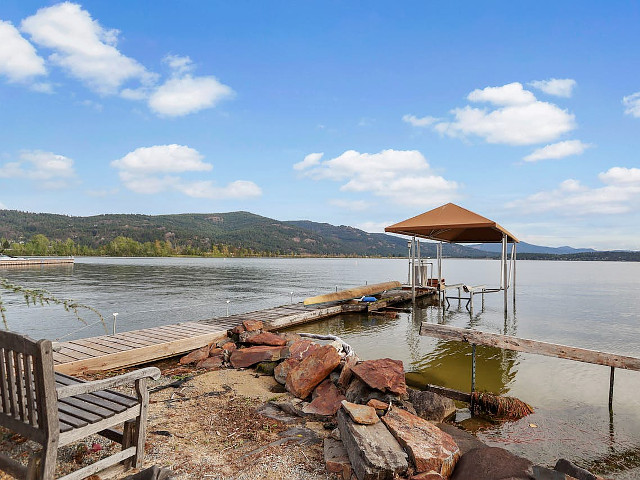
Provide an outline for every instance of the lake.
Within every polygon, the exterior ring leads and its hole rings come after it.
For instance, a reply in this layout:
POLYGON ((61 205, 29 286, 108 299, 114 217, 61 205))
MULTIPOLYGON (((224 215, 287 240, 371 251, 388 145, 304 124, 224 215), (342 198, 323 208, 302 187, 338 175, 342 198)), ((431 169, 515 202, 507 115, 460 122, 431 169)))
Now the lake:
MULTIPOLYGON (((502 293, 487 294, 484 311, 477 296, 473 316, 455 302, 444 314, 436 307, 424 307, 394 319, 361 315, 345 315, 296 328, 300 331, 331 333, 343 337, 363 359, 389 357, 403 360, 411 383, 432 383, 468 391, 470 387, 471 353, 469 345, 418 336, 421 321, 435 322, 640 357, 640 267, 639 263, 518 261, 516 306, 510 298, 508 315, 504 316, 502 293)), ((110 332, 112 312, 117 312, 117 331, 216 317, 280 305, 339 289, 392 280, 407 281, 407 261, 402 259, 323 259, 77 258, 75 266, 0 270, 0 274, 17 284, 44 288, 61 297, 69 297, 98 309, 105 317, 110 332)), ((466 425, 488 444, 503 447, 539 463, 553 465, 561 456, 617 479, 640 478, 640 373, 616 369, 613 415, 608 408, 609 368, 547 357, 477 347, 477 388, 520 398, 535 407, 536 413, 520 421, 493 425, 480 422, 466 425)), ((68 339, 105 334, 105 329, 89 311, 81 313, 90 325, 84 329, 75 317, 58 307, 26 307, 23 300, 3 293, 10 328, 35 338, 68 339)), ((444 259, 444 276, 448 283, 499 285, 499 260, 444 259)))

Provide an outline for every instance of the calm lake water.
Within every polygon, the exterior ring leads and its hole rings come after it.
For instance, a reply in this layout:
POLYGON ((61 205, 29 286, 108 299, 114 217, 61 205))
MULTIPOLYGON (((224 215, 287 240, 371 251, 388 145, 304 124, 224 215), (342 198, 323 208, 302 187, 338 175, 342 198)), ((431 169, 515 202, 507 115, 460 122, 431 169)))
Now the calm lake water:
MULTIPOLYGON (((510 300, 508 315, 504 316, 501 293, 487 295, 483 311, 476 296, 474 316, 455 303, 444 315, 436 307, 425 307, 393 319, 349 314, 297 328, 301 331, 337 334, 354 347, 361 359, 387 357, 403 360, 411 383, 432 383, 468 391, 470 387, 470 346, 418 336, 421 321, 464 327, 639 357, 640 351, 640 263, 518 261, 517 282, 516 309, 510 300)), ((372 283, 407 279, 407 261, 398 259, 198 259, 178 258, 146 259, 77 258, 75 266, 0 270, 0 274, 17 284, 44 288, 61 297, 69 297, 98 309, 104 315, 111 330, 111 313, 118 312, 117 331, 129 330, 227 315, 276 306, 317 294, 372 283)), ((476 423, 465 425, 487 443, 503 447, 541 464, 552 465, 561 456, 616 479, 640 478, 640 372, 616 371, 613 415, 608 408, 609 368, 553 358, 477 347, 477 388, 518 397, 535 407, 537 413, 517 422, 492 425, 476 423)), ((3 294, 10 328, 36 338, 67 339, 105 334, 105 327, 99 323, 83 329, 74 316, 55 306, 26 308, 22 299, 3 294)), ((498 285, 500 276, 499 262, 490 260, 445 259, 443 272, 448 283, 498 285)), ((89 312, 82 314, 90 325, 98 320, 89 312)))

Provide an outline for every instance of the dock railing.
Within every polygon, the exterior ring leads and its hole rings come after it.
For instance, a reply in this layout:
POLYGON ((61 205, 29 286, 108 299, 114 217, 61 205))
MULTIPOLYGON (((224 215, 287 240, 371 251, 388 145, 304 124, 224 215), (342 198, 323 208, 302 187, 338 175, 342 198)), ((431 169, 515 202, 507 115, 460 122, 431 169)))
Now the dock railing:
POLYGON ((472 347, 472 358, 471 391, 475 391, 475 349, 476 345, 490 346, 508 350, 542 355, 601 365, 610 367, 609 404, 609 409, 612 410, 615 368, 640 371, 640 358, 625 356, 593 350, 527 339, 506 335, 489 333, 475 330, 423 322, 420 329, 420 336, 430 336, 442 339, 469 343, 472 347))

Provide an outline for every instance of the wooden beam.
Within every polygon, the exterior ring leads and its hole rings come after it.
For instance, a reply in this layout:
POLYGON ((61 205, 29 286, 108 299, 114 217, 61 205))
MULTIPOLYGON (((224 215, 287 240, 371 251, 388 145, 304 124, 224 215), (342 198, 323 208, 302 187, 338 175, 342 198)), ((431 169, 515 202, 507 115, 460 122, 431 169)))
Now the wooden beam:
POLYGON ((511 336, 488 333, 479 331, 423 322, 420 331, 420 335, 436 337, 441 339, 465 342, 472 344, 490 346, 508 350, 537 354, 601 365, 631 370, 640 371, 640 358, 631 357, 581 348, 525 339, 511 336))
POLYGON ((304 305, 308 305, 331 302, 336 301, 347 300, 364 296, 371 295, 383 292, 383 291, 401 287, 401 283, 397 281, 393 281, 391 282, 387 282, 349 289, 308 298, 303 301, 304 305))

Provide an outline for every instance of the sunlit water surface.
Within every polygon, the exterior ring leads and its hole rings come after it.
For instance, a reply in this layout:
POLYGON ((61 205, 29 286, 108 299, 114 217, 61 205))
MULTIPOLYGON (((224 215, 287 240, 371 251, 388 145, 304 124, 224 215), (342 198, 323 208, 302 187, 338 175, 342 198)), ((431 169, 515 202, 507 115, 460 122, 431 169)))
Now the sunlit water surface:
MULTIPOLYGON (((516 308, 510 295, 508 315, 503 314, 503 294, 487 294, 484 310, 477 296, 473 316, 455 302, 444 315, 437 307, 425 307, 393 318, 346 315, 299 327, 295 330, 337 334, 354 347, 361 359, 387 357, 403 360, 411 383, 431 383, 468 391, 470 387, 471 354, 469 345, 418 336, 421 321, 451 325, 640 357, 640 263, 518 261, 516 308)), ((117 311, 117 331, 129 330, 227 315, 281 305, 317 294, 370 283, 407 279, 407 261, 398 259, 221 259, 179 258, 148 259, 77 258, 75 266, 0 270, 1 275, 20 285, 45 288, 60 297, 69 297, 98 309, 104 315, 111 331, 111 314, 117 311)), ((468 425, 486 443, 503 447, 541 464, 553 465, 560 456, 617 479, 640 478, 640 372, 616 370, 613 415, 608 408, 609 368, 541 356, 477 347, 477 388, 517 397, 533 405, 537 412, 523 420, 497 425, 468 425)), ((38 338, 67 339, 105 334, 105 326, 99 323, 86 327, 59 307, 26 307, 22 298, 3 294, 10 329, 38 338)), ((444 263, 444 276, 448 283, 486 284, 495 287, 499 282, 499 261, 448 259, 444 263)), ((90 312, 81 313, 90 325, 98 320, 90 312)))

